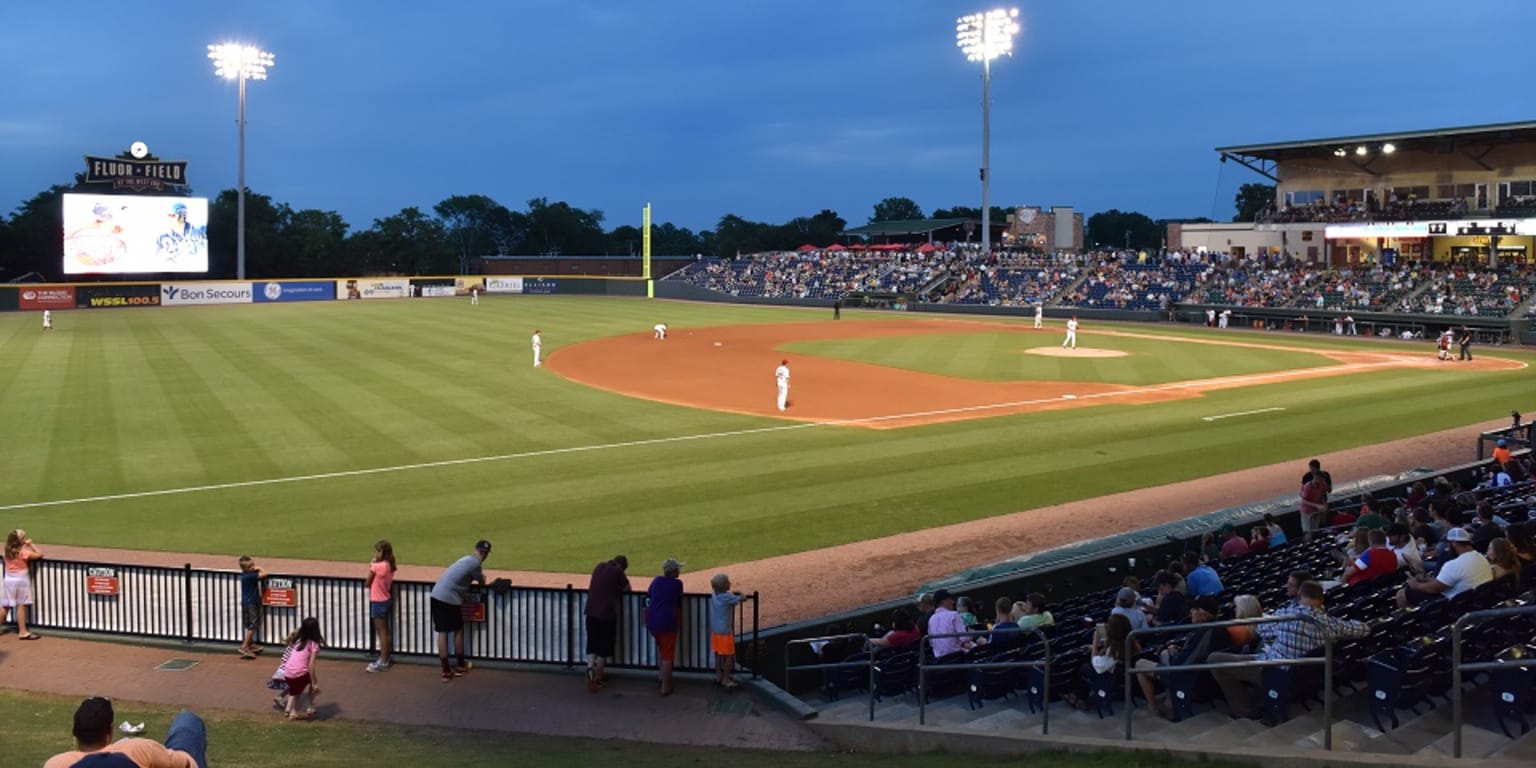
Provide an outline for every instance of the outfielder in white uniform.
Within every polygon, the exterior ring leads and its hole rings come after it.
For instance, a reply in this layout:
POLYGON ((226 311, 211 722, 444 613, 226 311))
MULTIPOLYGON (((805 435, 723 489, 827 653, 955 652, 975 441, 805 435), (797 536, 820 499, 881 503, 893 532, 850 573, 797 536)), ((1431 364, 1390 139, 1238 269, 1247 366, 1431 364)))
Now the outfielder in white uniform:
POLYGON ((531 338, 531 343, 534 367, 541 367, 541 349, 542 345, 541 332, 536 328, 531 338))
POLYGON ((479 301, 479 291, 478 286, 471 286, 471 305, 478 305, 479 301))
POLYGON ((1035 305, 1034 319, 1034 323, 1033 325, 1034 329, 1041 329, 1043 326, 1043 303, 1035 305))
POLYGON ((664 323, 659 323, 653 326, 654 336, 655 340, 664 340, 667 335, 667 325, 664 323))
POLYGON ((1069 347, 1075 350, 1076 346, 1076 333, 1078 326, 1078 321, 1074 315, 1066 324, 1066 336, 1061 346, 1065 348, 1069 347))
POLYGON ((47 310, 45 309, 43 313, 42 324, 43 322, 43 330, 46 331, 52 330, 51 310, 47 310))
POLYGON ((790 372, 787 359, 784 359, 776 369, 774 375, 776 380, 777 390, 777 407, 779 411, 786 411, 788 404, 788 397, 790 385, 790 372))

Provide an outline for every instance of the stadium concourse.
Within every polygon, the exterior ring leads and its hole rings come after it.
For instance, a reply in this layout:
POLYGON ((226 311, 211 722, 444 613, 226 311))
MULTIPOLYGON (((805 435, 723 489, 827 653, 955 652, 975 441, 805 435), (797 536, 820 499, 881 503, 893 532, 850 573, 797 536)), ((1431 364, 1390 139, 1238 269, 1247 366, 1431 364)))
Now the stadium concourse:
POLYGON ((1023 308, 1037 306, 1065 309, 1167 310, 1176 304, 1283 309, 1424 314, 1438 319, 1501 318, 1526 309, 1536 284, 1536 270, 1530 264, 1510 261, 1494 267, 1472 261, 1363 263, 1332 267, 1291 259, 1206 252, 1143 253, 1123 250, 1043 253, 998 250, 986 255, 963 243, 911 245, 909 250, 852 250, 840 247, 805 251, 750 254, 734 260, 703 259, 667 277, 733 297, 831 301, 859 294, 899 294, 936 304, 1023 308))

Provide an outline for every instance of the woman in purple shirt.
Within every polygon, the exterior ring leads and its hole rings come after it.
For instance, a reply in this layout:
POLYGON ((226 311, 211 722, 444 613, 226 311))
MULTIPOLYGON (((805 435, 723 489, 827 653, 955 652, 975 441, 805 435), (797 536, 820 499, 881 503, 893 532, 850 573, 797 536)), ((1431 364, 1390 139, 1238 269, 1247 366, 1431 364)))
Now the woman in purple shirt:
POLYGON ((662 565, 663 575, 653 579, 648 589, 645 616, 646 629, 653 635, 657 648, 659 667, 660 691, 662 696, 670 695, 674 689, 672 679, 680 614, 684 589, 682 581, 678 577, 682 563, 674 559, 666 559, 662 565))

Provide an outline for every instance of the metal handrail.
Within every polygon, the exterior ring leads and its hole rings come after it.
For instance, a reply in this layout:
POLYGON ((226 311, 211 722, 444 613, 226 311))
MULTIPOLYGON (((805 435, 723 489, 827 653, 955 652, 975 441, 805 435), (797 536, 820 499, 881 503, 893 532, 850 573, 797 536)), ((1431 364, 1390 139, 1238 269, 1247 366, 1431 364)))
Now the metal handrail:
MULTIPOLYGON (((1130 661, 1132 644, 1136 637, 1182 632, 1187 633, 1194 629, 1224 629, 1228 627, 1304 621, 1320 626, 1322 622, 1309 615, 1271 616, 1208 622, 1196 624, 1178 624, 1136 629, 1127 635, 1124 651, 1124 678, 1125 740, 1132 741, 1133 687, 1134 666, 1130 661)), ((1333 688, 1333 651, 1334 639, 1325 635, 1323 658, 1280 659, 1159 666, 1158 673, 1176 670, 1191 671, 1207 671, 1243 667, 1267 667, 1324 664, 1323 698, 1324 736, 1324 749, 1331 751, 1334 695, 1333 688)))
POLYGON ((1453 713, 1453 757, 1458 758, 1462 757, 1463 735, 1463 694, 1462 687, 1464 671, 1478 672, 1513 666, 1536 666, 1536 661, 1499 661, 1463 663, 1462 658, 1462 630, 1472 622, 1509 616, 1536 614, 1536 605, 1523 605, 1514 607, 1494 608, 1465 613, 1455 621, 1452 628, 1452 683, 1451 690, 1453 713))
POLYGON ((875 655, 874 651, 870 650, 863 661, 824 663, 797 665, 791 665, 791 649, 798 645, 808 645, 816 643, 859 638, 867 643, 870 638, 865 633, 848 633, 844 634, 792 640, 785 644, 784 657, 784 683, 788 690, 791 670, 816 670, 839 669, 862 666, 867 667, 869 700, 869 720, 874 721, 875 701, 875 687, 874 683, 875 655))
POLYGON ((928 669, 1000 669, 1039 668, 1043 670, 1042 701, 1042 735, 1049 735, 1050 704, 1050 672, 1052 656, 1049 639, 1040 628, 1013 627, 1000 630, 979 630, 960 633, 943 633, 926 635, 921 639, 918 670, 919 725, 926 725, 926 678, 928 669), (1031 634, 1039 638, 1042 644, 1042 655, 1040 659, 1005 662, 973 662, 938 664, 929 664, 927 651, 931 651, 931 640, 937 638, 960 638, 989 637, 996 632, 1007 634, 1031 634))

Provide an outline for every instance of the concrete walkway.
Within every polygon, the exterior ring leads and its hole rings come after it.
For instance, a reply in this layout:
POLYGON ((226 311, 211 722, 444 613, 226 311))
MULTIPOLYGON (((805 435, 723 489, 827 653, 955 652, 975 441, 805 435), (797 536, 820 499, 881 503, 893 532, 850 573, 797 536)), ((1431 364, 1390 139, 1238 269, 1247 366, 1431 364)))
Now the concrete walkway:
MULTIPOLYGON (((606 738, 671 744, 807 751, 827 746, 797 720, 772 708, 745 685, 729 693, 697 677, 680 677, 672 696, 660 697, 653 672, 620 672, 597 694, 588 693, 583 669, 481 667, 447 685, 441 682, 435 658, 430 665, 401 660, 387 673, 367 673, 361 656, 323 654, 316 668, 323 692, 317 699, 318 718, 591 738, 606 738)), ((205 711, 214 709, 240 711, 266 716, 284 727, 306 727, 301 723, 287 724, 272 707, 272 694, 265 685, 280 660, 281 649, 274 647, 253 661, 242 660, 232 649, 173 645, 134 645, 49 634, 37 641, 25 642, 11 634, 0 636, 0 662, 7 688, 82 697, 98 695, 205 711), (184 671, 163 671, 155 668, 175 658, 196 662, 184 671)))

